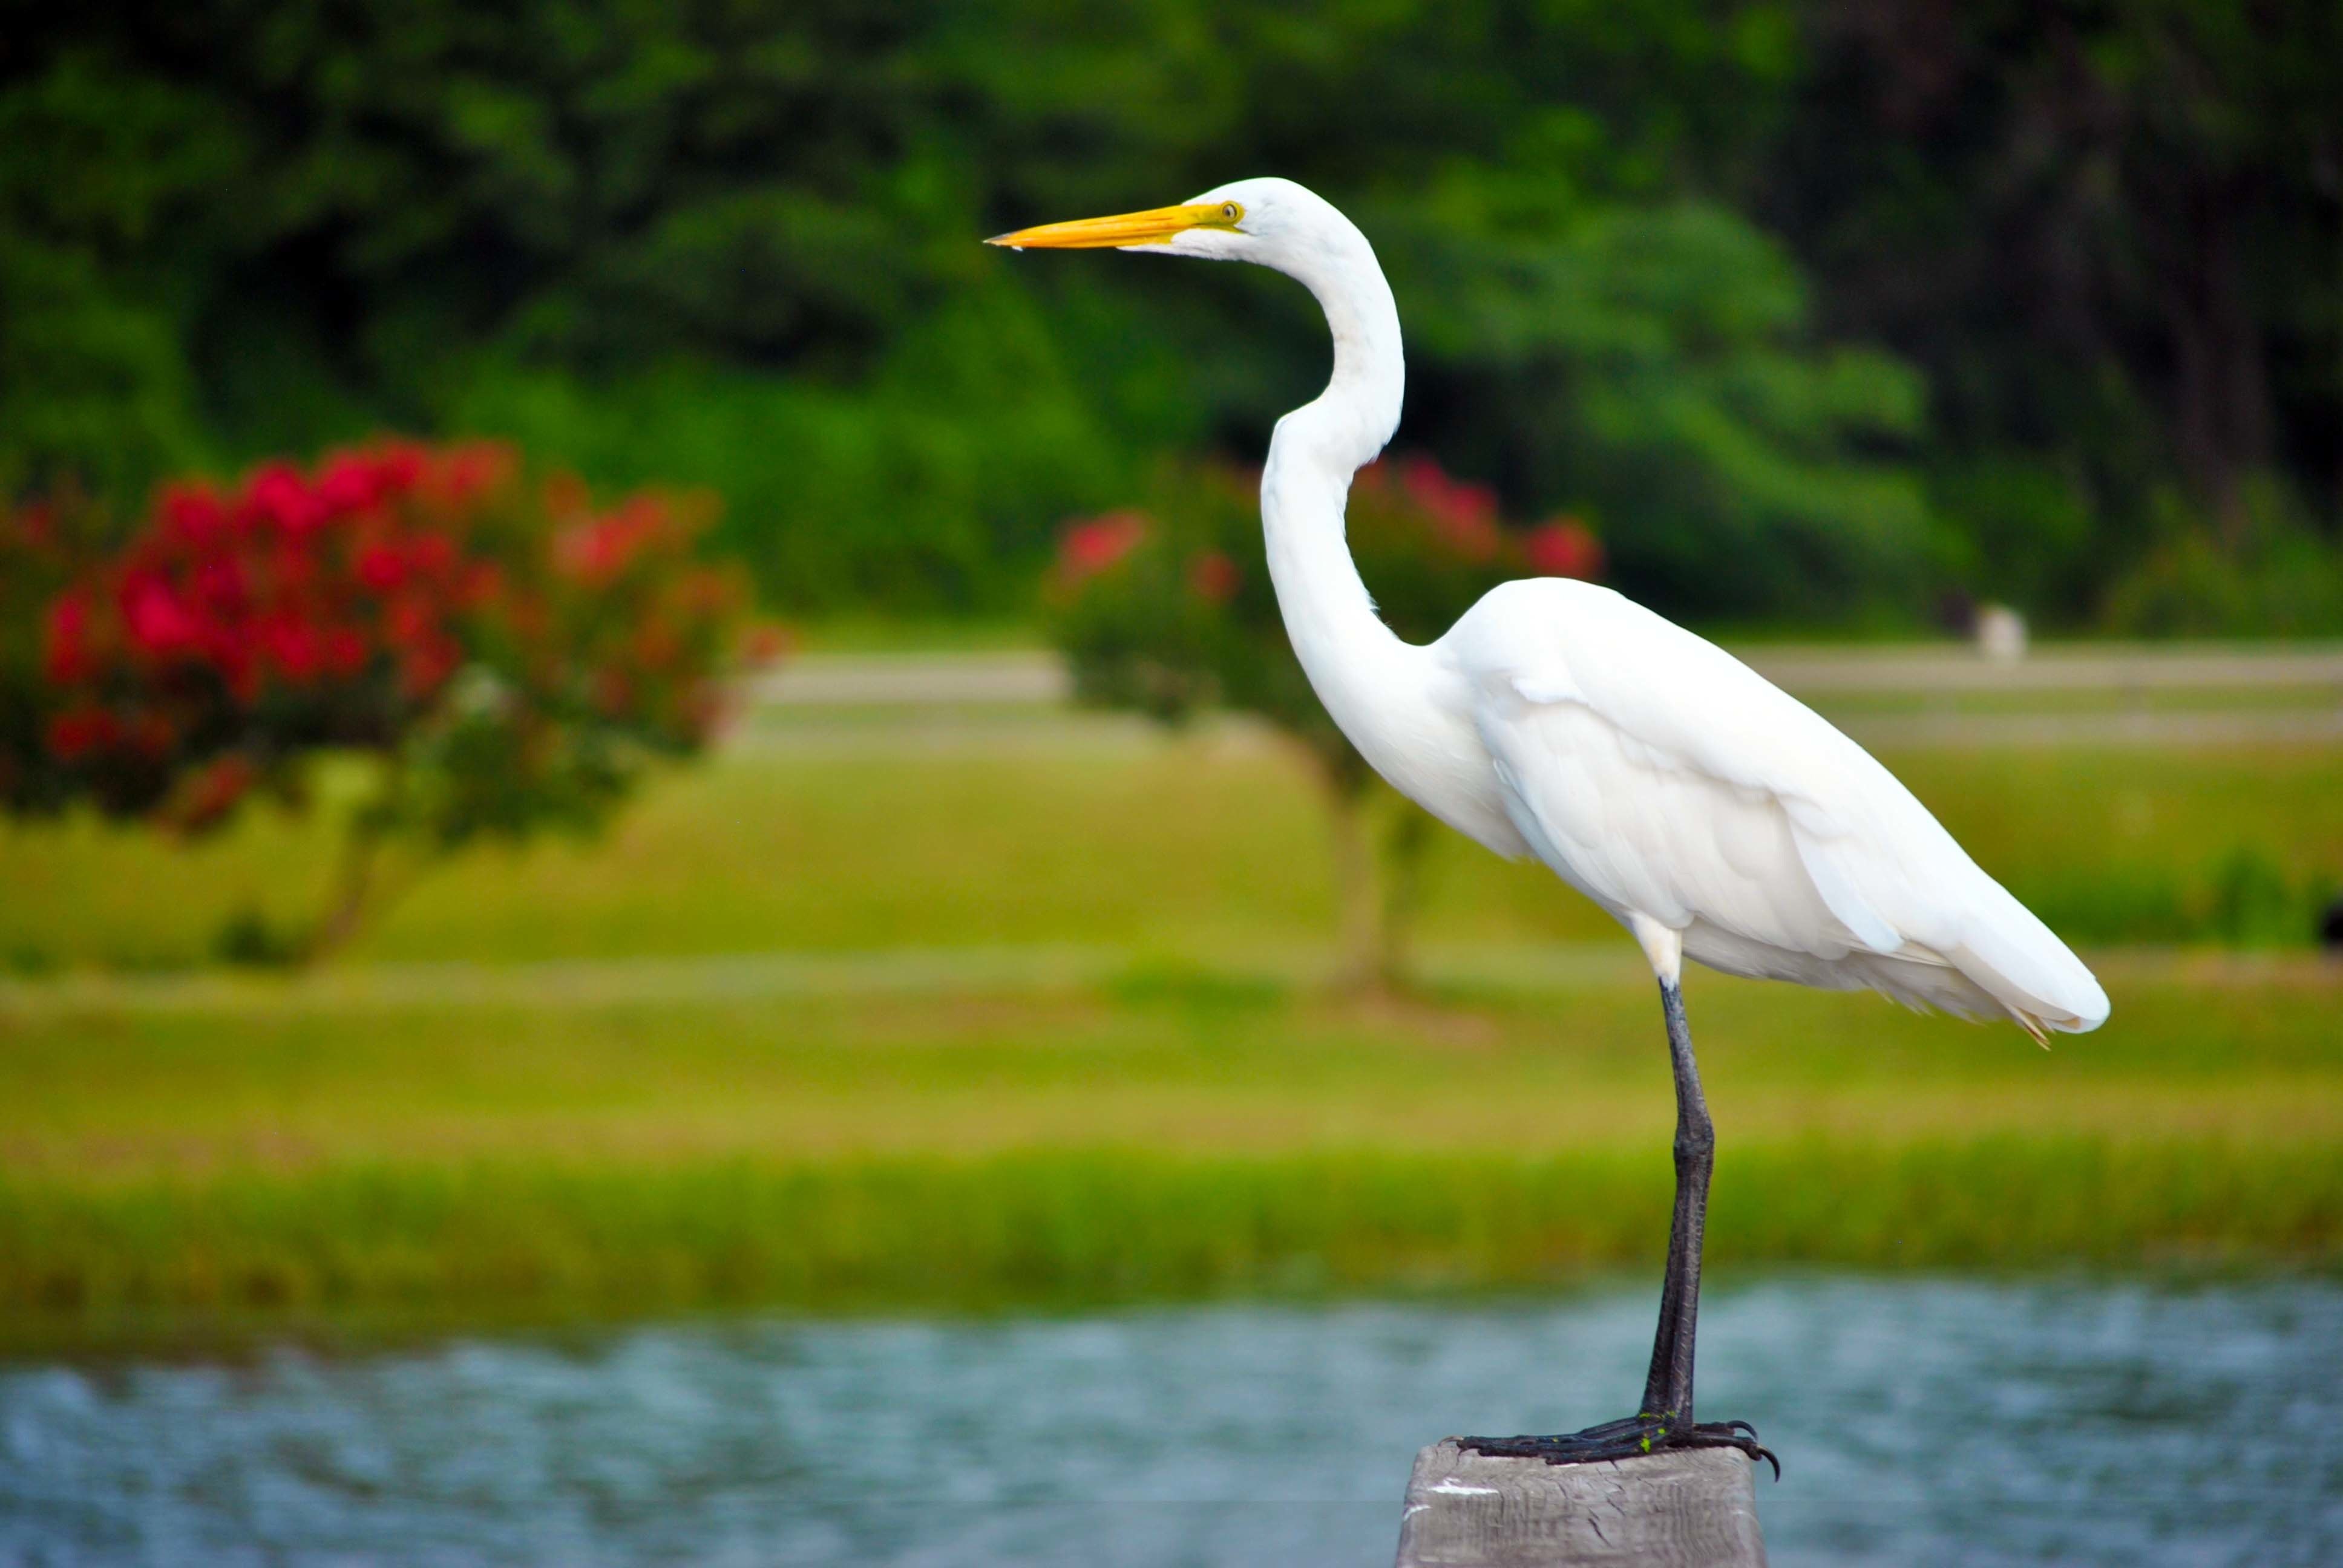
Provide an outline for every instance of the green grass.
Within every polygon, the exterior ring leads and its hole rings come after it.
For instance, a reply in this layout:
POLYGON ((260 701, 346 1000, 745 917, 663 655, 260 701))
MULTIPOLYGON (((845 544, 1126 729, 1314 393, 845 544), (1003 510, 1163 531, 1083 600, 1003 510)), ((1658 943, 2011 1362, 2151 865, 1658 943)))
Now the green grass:
MULTIPOLYGON (((1105 1144, 1208 1153, 1347 1145, 1516 1150, 1664 1145, 1672 1112, 1651 988, 1631 951, 1591 955, 1520 953, 1512 977, 1448 968, 1430 1000, 1362 1003, 1326 997, 1278 972, 1139 970, 1097 983, 960 982, 898 994, 817 987, 598 1000, 574 970, 548 971, 540 993, 442 994, 345 996, 313 983, 265 982, 223 999, 106 986, 60 999, 37 990, 0 996, 0 1154, 10 1171, 95 1178, 162 1171, 519 1156, 632 1162, 744 1153, 781 1160, 1105 1144)), ((1910 1015, 1868 996, 1826 995, 1692 972, 1686 983, 1713 1098, 1732 1138, 1956 1137, 1971 1131, 2298 1140, 2343 1131, 2343 1055, 2334 1023, 2343 975, 2312 959, 2192 967, 2149 955, 2101 963, 2117 1010, 2108 1030, 2040 1050, 2016 1031, 1910 1015)))
MULTIPOLYGON (((828 1308, 1075 1302, 1220 1292, 1533 1285, 1596 1265, 1652 1266, 1664 1225, 1672 1108, 1649 978, 1615 929, 1544 874, 1443 838, 1422 922, 1424 987, 1410 1000, 1342 1000, 1322 991, 1333 920, 1320 809, 1293 759, 1257 729, 1221 726, 1168 739, 1133 723, 1004 709, 952 715, 760 717, 710 767, 662 779, 604 842, 478 855, 430 877, 336 969, 302 978, 188 970, 238 909, 294 912, 311 896, 321 829, 258 819, 187 850, 87 822, 0 830, 0 953, 30 977, 0 983, 0 1346, 67 1345, 325 1321, 475 1322, 763 1302, 828 1308)), ((2115 948, 2093 954, 2117 1008, 2107 1030, 2042 1052, 2016 1031, 1909 1016, 1876 1000, 1693 976, 1689 996, 1723 1148, 1711 1245, 1720 1261, 1819 1261, 1869 1266, 2343 1258, 2343 970, 2309 955, 2115 948)), ((1911 750, 1887 759, 1993 871, 2079 940, 2292 940, 2318 884, 2343 867, 2343 749, 2274 746, 2242 749, 1911 750)))
MULTIPOLYGON (((893 1159, 794 1166, 737 1158, 636 1170, 531 1164, 333 1168, 297 1179, 272 1171, 96 1187, 0 1184, 0 1345, 32 1347, 196 1338, 371 1319, 374 1323, 591 1317, 755 1305, 829 1311, 1049 1306, 1215 1294, 1487 1289, 1554 1284, 1599 1267, 1653 1264, 1669 1216, 1662 1154, 1604 1150, 1546 1156, 1368 1150, 1191 1159, 1123 1150, 1063 1150, 964 1161, 893 1159)), ((2219 1144, 1992 1138, 1949 1142, 1759 1145, 1722 1161, 1707 1251, 1714 1265, 1803 1261, 1888 1268, 2209 1261, 2331 1256, 2343 1232, 2343 1150, 2330 1141, 2257 1163, 2219 1144)))
MULTIPOLYGON (((1428 1000, 1364 1003, 1330 999, 1273 971, 1142 969, 1101 980, 879 995, 808 990, 719 1000, 413 997, 395 1004, 270 982, 232 996, 103 988, 65 999, 19 990, 0 1017, 0 1341, 28 1347, 362 1315, 465 1321, 770 1302, 811 1307, 1044 1304, 1224 1291, 1464 1288, 1538 1283, 1597 1265, 1651 1263, 1665 1225, 1671 1107, 1650 986, 1631 960, 1564 953, 1505 983, 1456 968, 1428 1000)), ((1723 1143, 1712 1243, 1719 1260, 1930 1266, 2207 1258, 2330 1261, 2343 1241, 2343 1061, 2333 1026, 2343 980, 2311 960, 2177 963, 2146 958, 2107 966, 2118 1012, 2109 1031, 2042 1052, 2017 1033, 1909 1016, 1875 1000, 1695 978, 1690 997, 1723 1143)))
MULTIPOLYGON (((355 959, 471 961, 1076 941, 1178 955, 1323 942, 1334 924, 1323 821, 1304 771, 1261 731, 1222 726, 1168 739, 1131 722, 1010 712, 913 725, 767 718, 704 769, 662 779, 601 842, 483 851, 431 875, 352 953, 355 959)), ((1885 759, 1985 865, 2071 939, 2082 942, 2219 940, 2302 945, 2318 896, 2343 880, 2343 747, 2303 745, 2258 748, 1910 750, 1885 759)), ((256 817, 222 839, 183 849, 90 822, 0 829, 0 968, 148 967, 202 962, 233 914, 256 908, 287 921, 317 902, 326 828, 256 817)), ((1427 940, 1477 943, 1615 939, 1610 922, 1535 866, 1510 866, 1445 833, 1435 848, 1423 928, 1427 940)))

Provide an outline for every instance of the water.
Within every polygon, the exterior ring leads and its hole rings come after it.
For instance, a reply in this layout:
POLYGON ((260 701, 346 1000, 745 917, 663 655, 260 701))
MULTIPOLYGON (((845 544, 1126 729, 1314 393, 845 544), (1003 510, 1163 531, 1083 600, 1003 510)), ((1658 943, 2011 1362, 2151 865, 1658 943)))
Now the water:
MULTIPOLYGON (((1621 1412, 1639 1383, 1653 1302, 1642 1287, 1540 1303, 1211 1307, 980 1322, 689 1323, 574 1340, 491 1340, 342 1360, 285 1350, 240 1365, 0 1368, 0 1563, 663 1564, 1388 1564, 1412 1452, 1442 1433, 1567 1428, 1621 1412)), ((1713 1293, 1701 1340, 1704 1414, 1751 1418, 1785 1458, 1785 1481, 1759 1483, 1761 1513, 1776 1563, 2343 1563, 2343 1285, 2300 1280, 2168 1289, 2139 1283, 1988 1283, 1816 1277, 1713 1293)))

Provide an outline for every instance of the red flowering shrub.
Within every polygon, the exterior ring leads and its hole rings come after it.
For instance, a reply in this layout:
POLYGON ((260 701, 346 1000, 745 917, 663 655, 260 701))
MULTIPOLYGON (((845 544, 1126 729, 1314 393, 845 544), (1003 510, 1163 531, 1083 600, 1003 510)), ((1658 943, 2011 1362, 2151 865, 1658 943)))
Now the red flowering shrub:
POLYGON ((593 825, 623 796, 649 758, 697 750, 718 720, 721 681, 739 649, 748 601, 739 578, 693 553, 709 508, 648 493, 599 511, 575 479, 529 483, 508 447, 386 442, 330 456, 311 472, 271 462, 226 491, 198 481, 166 487, 140 529, 112 551, 66 549, 47 510, 22 510, 0 532, 11 623, 37 598, 37 646, 0 648, 0 805, 29 811, 86 798, 106 812, 197 830, 222 823, 256 789, 298 803, 306 762, 324 749, 369 754, 380 764, 378 793, 352 821, 355 880, 321 940, 345 934, 367 890, 372 847, 394 836, 437 852, 485 834, 516 837, 543 824, 593 825))
POLYGON ((1054 584, 1060 591, 1078 589, 1083 583, 1117 565, 1145 539, 1151 525, 1141 512, 1124 510, 1067 525, 1061 540, 1059 557, 1054 570, 1054 584))
MULTIPOLYGON (((1349 961, 1359 979, 1389 979, 1396 972, 1399 920, 1413 894, 1413 862, 1425 819, 1411 808, 1395 817, 1385 842, 1385 898, 1375 898, 1371 856, 1351 847, 1373 777, 1318 704, 1291 649, 1268 575, 1258 507, 1258 476, 1227 467, 1203 467, 1167 475, 1148 507, 1070 524, 1045 588, 1056 641, 1070 661, 1080 696, 1097 704, 1137 709, 1172 723, 1212 704, 1254 712, 1299 739, 1315 762, 1340 819, 1349 961)), ((1486 590, 1509 578, 1535 575, 1599 576, 1601 545, 1576 518, 1562 518, 1527 533, 1506 528, 1493 490, 1450 477, 1427 457, 1381 461, 1355 477, 1346 514, 1348 544, 1386 622, 1411 641, 1434 638, 1486 590)))
POLYGON ((1602 577, 1606 558, 1599 539, 1577 518, 1564 514, 1531 530, 1523 539, 1523 554, 1529 565, 1538 575, 1593 579, 1602 577))

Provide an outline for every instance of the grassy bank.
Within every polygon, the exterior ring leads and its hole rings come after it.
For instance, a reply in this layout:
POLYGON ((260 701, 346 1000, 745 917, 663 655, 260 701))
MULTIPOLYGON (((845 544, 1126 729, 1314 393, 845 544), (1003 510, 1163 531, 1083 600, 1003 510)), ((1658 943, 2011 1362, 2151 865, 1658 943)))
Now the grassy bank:
MULTIPOLYGON (((1510 978, 1453 961, 1415 1001, 1343 1002, 1267 965, 887 990, 779 970, 767 995, 735 970, 724 999, 627 991, 628 969, 552 970, 491 991, 275 982, 241 989, 18 988, 0 997, 0 1339, 24 1348, 357 1316, 476 1322, 759 1302, 819 1308, 1058 1303, 1196 1293, 1532 1285, 1600 1265, 1654 1265, 1665 1224, 1671 1103, 1649 980, 1609 950, 1521 954, 1510 978)), ((2108 1031, 2042 1052, 2016 1032, 1909 1016, 1875 1000, 1694 977, 1689 992, 1723 1144, 1710 1244, 1719 1262, 1811 1261, 1894 1267, 2247 1258, 2325 1264, 2343 1255, 2343 976, 2316 961, 2116 956, 2102 962, 2117 1010, 2108 1031)))
MULTIPOLYGON (((19 1345, 145 1339, 349 1318, 467 1320, 598 1316, 750 1304, 821 1310, 1046 1306, 1212 1294, 1523 1287, 1555 1283, 1602 1265, 1655 1264, 1669 1204, 1664 1149, 1546 1155, 1323 1151, 1255 1156, 1183 1156, 1119 1150, 1057 1150, 964 1161, 890 1158, 794 1165, 737 1158, 626 1169, 499 1162, 253 1171, 96 1185, 19 1181, 0 1186, 0 1337, 19 1345)), ((2332 1258, 2343 1235, 2343 1148, 2331 1141, 2248 1153, 2229 1143, 1990 1137, 1963 1141, 1762 1143, 1727 1151, 1710 1223, 1713 1264, 1797 1261, 1891 1268, 2332 1258)))
MULTIPOLYGON (((1322 810, 1295 758, 1259 731, 1222 726, 1168 738, 1131 721, 1036 712, 763 718, 701 770, 663 779, 601 841, 478 853, 432 873, 356 946, 355 960, 488 961, 1072 941, 1169 953, 1328 942, 1336 922, 1322 810)), ((1883 756, 1989 869, 2077 942, 2218 941, 2304 945, 2318 890, 2343 879, 2343 746, 1883 750, 1883 756)), ((86 822, 0 830, 0 968, 33 973, 91 965, 142 969, 206 962, 225 925, 246 910, 288 922, 317 907, 331 856, 324 829, 256 816, 230 834, 187 849, 86 822)), ((1616 927, 1537 867, 1509 865, 1446 832, 1435 838, 1420 924, 1427 940, 1477 944, 1617 940, 1616 927)))
MULTIPOLYGON (((1673 1108, 1650 978, 1614 927, 1546 876, 1439 837, 1420 921, 1423 987, 1405 999, 1342 1000, 1322 990, 1334 923, 1321 808, 1292 757, 1260 730, 1220 724, 1172 738, 1113 719, 979 709, 760 716, 706 769, 662 781, 605 842, 468 858, 428 879, 334 970, 298 978, 192 969, 238 910, 292 915, 314 897, 320 829, 259 819, 190 851, 83 822, 1 831, 0 1161, 0 1345, 69 1345, 326 1320, 488 1322, 759 1302, 820 1308, 1062 1302, 1215 1292, 1528 1286, 1596 1266, 1654 1266, 1665 1224, 1673 1108)), ((2040 1051, 2017 1032, 1906 1015, 1883 1002, 1692 975, 1687 991, 1723 1147, 1710 1244, 1719 1263, 2007 1266, 2172 1258, 2343 1261, 2343 969, 2304 953, 2130 948, 2092 952, 2116 1005, 2105 1031, 2040 1051)), ((2299 942, 2318 882, 2343 867, 2343 747, 1916 749, 1887 758, 1992 871, 2077 940, 2299 942)))

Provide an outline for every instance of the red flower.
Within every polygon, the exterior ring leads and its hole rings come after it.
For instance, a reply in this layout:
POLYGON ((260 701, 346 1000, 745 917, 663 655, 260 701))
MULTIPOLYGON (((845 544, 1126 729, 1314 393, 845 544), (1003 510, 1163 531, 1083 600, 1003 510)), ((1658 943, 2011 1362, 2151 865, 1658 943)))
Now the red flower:
POLYGON ((618 575, 624 563, 625 539, 613 524, 616 519, 598 518, 577 524, 559 532, 553 541, 554 561, 563 574, 587 585, 597 586, 618 575))
POLYGON ((299 538, 314 530, 326 519, 327 509, 290 464, 279 461, 262 466, 247 481, 245 499, 240 510, 247 517, 271 527, 289 538, 299 538))
POLYGON ((401 651, 400 676, 403 691, 408 699, 419 701, 428 697, 453 674, 460 659, 460 648, 446 638, 433 638, 401 651))
POLYGON ((429 600, 409 594, 394 600, 386 612, 384 624, 390 641, 402 651, 412 651, 437 634, 437 611, 429 600))
POLYGON ((428 468, 428 455, 423 447, 412 442, 391 441, 381 444, 374 449, 373 456, 376 483, 380 493, 387 496, 403 496, 412 492, 421 482, 428 468))
POLYGON ((447 576, 458 564, 459 558, 456 544, 443 533, 425 533, 413 539, 407 551, 407 566, 419 575, 433 578, 447 576))
POLYGON ((193 589, 198 603, 215 616, 233 616, 241 610, 247 598, 247 586, 243 564, 232 555, 212 555, 199 561, 193 573, 193 589))
POLYGON ((1406 459, 1402 469, 1403 485, 1413 498, 1444 520, 1494 520, 1498 508, 1495 493, 1487 486, 1453 479, 1429 457, 1416 456, 1406 459))
POLYGON ((260 670, 257 655, 251 640, 240 626, 235 633, 225 633, 216 639, 210 653, 212 665, 238 702, 248 706, 256 700, 261 689, 260 670))
POLYGON ((497 442, 477 441, 454 447, 446 453, 440 463, 437 487, 444 501, 461 508, 491 490, 502 487, 510 478, 518 465, 511 448, 497 442))
POLYGON ((206 483, 176 483, 165 488, 158 502, 163 532, 176 542, 196 549, 207 548, 219 540, 227 527, 227 510, 217 495, 206 483))
MULTIPOLYGON (((741 638, 745 595, 738 573, 696 563, 689 548, 701 509, 657 496, 637 497, 598 515, 583 486, 553 488, 564 506, 551 509, 512 483, 517 460, 502 445, 433 447, 384 442, 330 454, 311 468, 265 463, 227 491, 188 481, 158 489, 143 530, 46 600, 38 650, 53 692, 40 734, 55 759, 85 770, 95 757, 132 774, 75 780, 108 789, 107 809, 144 807, 163 789, 156 819, 191 828, 224 818, 259 779, 253 760, 325 746, 393 747, 431 714, 468 658, 488 660, 511 693, 514 789, 535 789, 572 728, 695 741, 714 713, 714 681, 741 638)), ((0 550, 25 551, 33 524, 0 514, 0 550)), ((779 647, 772 633, 746 642, 750 653, 769 658, 779 647)))
POLYGON ((367 546, 359 552, 356 564, 357 577, 365 587, 378 594, 387 594, 397 589, 404 579, 407 569, 407 561, 397 549, 388 545, 377 543, 367 546))
POLYGON ((49 611, 45 649, 45 668, 47 678, 55 684, 67 684, 81 679, 91 671, 93 661, 85 644, 89 620, 89 602, 82 593, 69 590, 54 601, 49 611))
POLYGON ((633 685, 621 669, 607 667, 595 672, 592 681, 593 699, 598 708, 606 714, 616 716, 626 711, 633 699, 633 685))
POLYGON ((1188 576, 1191 588, 1200 598, 1215 606, 1226 604, 1235 596, 1242 583, 1242 571, 1235 562, 1223 552, 1211 551, 1197 557, 1191 562, 1188 576))
POLYGON ((165 581, 156 576, 142 574, 130 578, 124 586, 122 608, 129 638, 138 650, 160 660, 194 649, 201 638, 202 626, 165 581))
POLYGON ((741 655, 743 661, 752 667, 765 667, 776 663, 793 648, 795 638, 787 628, 771 622, 763 622, 751 627, 743 640, 741 655))
POLYGON ((307 593, 317 586, 323 568, 314 554, 297 541, 281 538, 265 559, 265 576, 281 596, 299 596, 307 593))
POLYGON ((467 608, 493 603, 504 595, 506 588, 505 573, 500 564, 493 561, 480 561, 467 564, 452 595, 452 602, 460 607, 467 608))
POLYGON ((46 739, 49 750, 61 760, 71 761, 112 743, 119 734, 119 727, 111 714, 96 708, 82 708, 57 714, 48 723, 46 739))
POLYGON ((263 619, 256 628, 256 640, 276 670, 289 680, 298 683, 308 682, 322 670, 327 659, 325 640, 315 628, 295 616, 280 614, 263 619))
POLYGON ((1455 480, 1444 473, 1433 459, 1419 456, 1407 459, 1402 468, 1402 484, 1408 496, 1428 513, 1447 542, 1469 561, 1484 562, 1495 558, 1503 542, 1497 525, 1498 505, 1494 491, 1486 486, 1455 480))
POLYGON ((1542 575, 1594 580, 1601 576, 1604 563, 1604 552, 1599 539, 1575 517, 1565 515, 1551 520, 1529 533, 1523 542, 1525 554, 1532 567, 1542 575))
POLYGON ((337 677, 347 678, 357 675, 364 669, 368 660, 368 647, 361 632, 348 627, 337 626, 327 629, 323 635, 322 647, 324 662, 328 671, 337 677))
POLYGON ((1149 518, 1141 513, 1126 509, 1069 526, 1062 535, 1060 551, 1061 577, 1069 587, 1076 585, 1111 568, 1145 540, 1152 527, 1149 518))
POLYGON ((324 509, 337 514, 361 511, 374 505, 384 490, 382 465, 371 455, 360 452, 342 452, 329 458, 318 472, 315 487, 316 498, 324 509))

